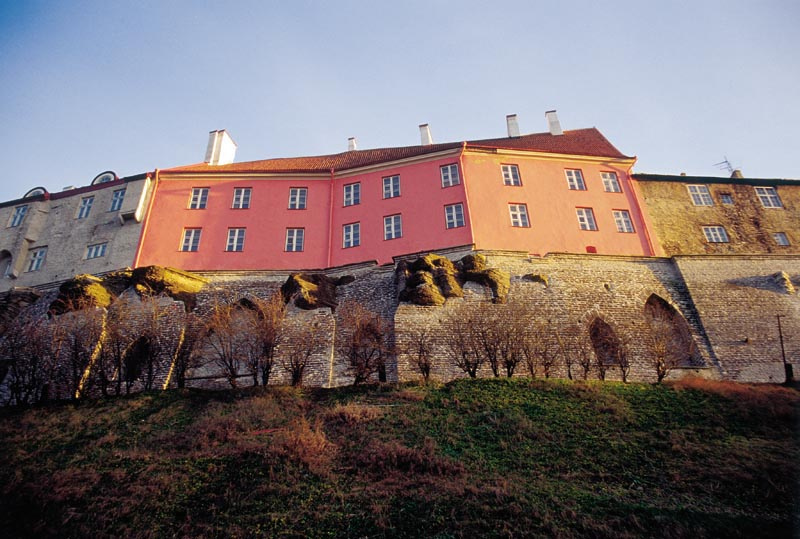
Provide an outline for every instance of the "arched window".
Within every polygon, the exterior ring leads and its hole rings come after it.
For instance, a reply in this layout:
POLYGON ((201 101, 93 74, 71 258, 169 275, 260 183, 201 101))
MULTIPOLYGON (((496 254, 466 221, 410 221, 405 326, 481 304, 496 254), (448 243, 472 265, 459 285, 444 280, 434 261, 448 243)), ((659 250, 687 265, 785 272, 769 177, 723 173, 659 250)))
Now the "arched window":
POLYGON ((665 350, 669 351, 672 361, 676 365, 690 365, 698 360, 698 351, 693 339, 687 322, 679 312, 665 300, 656 294, 652 294, 645 303, 644 313, 652 334, 651 338, 661 340, 665 350))
POLYGON ((617 364, 621 346, 619 339, 611 326, 599 317, 593 320, 589 326, 590 339, 596 356, 601 363, 605 365, 617 364))

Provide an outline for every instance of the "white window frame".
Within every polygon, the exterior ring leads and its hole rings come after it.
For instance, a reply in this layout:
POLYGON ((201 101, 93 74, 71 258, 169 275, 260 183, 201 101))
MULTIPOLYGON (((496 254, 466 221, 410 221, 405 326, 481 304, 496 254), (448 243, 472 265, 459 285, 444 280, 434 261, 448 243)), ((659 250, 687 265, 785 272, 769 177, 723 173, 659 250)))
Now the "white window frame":
POLYGON ((94 196, 90 196, 81 198, 81 200, 77 216, 77 219, 83 219, 87 218, 90 214, 91 210, 94 200, 94 196))
POLYGON ((290 187, 288 209, 299 210, 305 210, 307 206, 307 187, 290 187))
POLYGON ((583 177, 581 169, 565 169, 565 176, 570 190, 576 190, 583 191, 587 190, 584 178, 583 177))
POLYGON ((47 251, 47 247, 40 247, 31 250, 29 262, 27 268, 26 272, 34 272, 39 270, 43 267, 46 256, 47 251))
POLYGON ((285 252, 304 252, 304 228, 287 228, 286 231, 285 252))
POLYGON ((383 177, 383 199, 395 198, 400 196, 401 193, 400 188, 400 175, 393 175, 391 176, 383 177))
POLYGON ((611 210, 615 221, 616 227, 618 232, 623 233, 634 233, 635 231, 632 220, 630 214, 629 210, 611 210))
POLYGON ((388 240, 397 239, 402 237, 402 218, 401 214, 394 214, 396 215, 384 216, 384 240, 388 240))
POLYGON ((349 248, 356 247, 360 245, 360 222, 355 222, 357 223, 352 223, 343 225, 343 248, 349 248))
POLYGON ((518 165, 514 164, 502 164, 501 169, 503 180, 504 185, 509 186, 522 186, 521 177, 518 165))
POLYGON ((687 189, 690 195, 693 205, 698 206, 713 206, 714 204, 708 186, 700 184, 698 185, 687 185, 687 189))
POLYGON ((234 191, 232 203, 232 209, 250 209, 250 204, 252 192, 252 188, 248 187, 240 188, 234 188, 234 191))
POLYGON ((764 208, 773 208, 778 209, 783 208, 782 202, 775 188, 773 187, 755 187, 755 192, 764 208))
POLYGON ((730 240, 726 230, 723 226, 713 225, 711 226, 703 226, 702 229, 707 242, 710 243, 729 243, 730 240))
POLYGON ((192 188, 189 204, 189 209, 206 209, 208 200, 209 188, 205 187, 198 188, 192 188))
POLYGON ((356 183, 347 184, 343 186, 343 206, 351 206, 360 204, 360 182, 354 182, 356 183))
POLYGON ((16 206, 8 227, 18 227, 23 223, 28 211, 28 205, 16 206))
POLYGON ((442 186, 443 188, 448 187, 454 186, 460 184, 460 178, 457 164, 453 163, 454 164, 445 165, 440 167, 440 171, 442 186))
POLYGON ((446 228, 449 229, 463 227, 465 226, 464 212, 462 203, 456 203, 458 204, 447 205, 444 207, 445 213, 446 228))
POLYGON ((184 228, 181 241, 180 252, 198 252, 202 233, 202 228, 194 227, 196 228, 184 228))
POLYGON ((244 247, 246 228, 229 228, 228 233, 226 247, 226 252, 242 252, 244 247))
POLYGON ((792 245, 788 238, 787 234, 784 232, 777 232, 772 234, 773 239, 777 245, 783 247, 792 245))
POLYGON ((593 209, 586 207, 576 208, 576 214, 580 229, 587 231, 597 231, 598 229, 596 220, 594 216, 593 209))
POLYGON ((527 204, 509 204, 509 210, 512 227, 518 227, 525 228, 530 227, 530 222, 527 210, 527 204))
POLYGON ((602 171, 601 176, 605 192, 616 193, 620 193, 622 192, 618 177, 615 172, 602 171))
POLYGON ((120 210, 122 206, 126 192, 125 188, 122 189, 114 190, 112 194, 112 199, 109 211, 111 212, 120 210))
POLYGON ((102 243, 92 244, 87 246, 86 258, 87 260, 104 257, 106 253, 107 249, 107 241, 102 243))

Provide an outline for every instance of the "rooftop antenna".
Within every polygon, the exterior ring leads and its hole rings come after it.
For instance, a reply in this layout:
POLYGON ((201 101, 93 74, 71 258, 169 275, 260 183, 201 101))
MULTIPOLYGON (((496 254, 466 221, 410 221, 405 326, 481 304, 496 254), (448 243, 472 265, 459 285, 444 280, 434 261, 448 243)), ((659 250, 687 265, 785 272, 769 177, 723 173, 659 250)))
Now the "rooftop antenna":
POLYGON ((733 174, 734 170, 734 169, 730 162, 727 158, 725 155, 723 162, 715 163, 714 166, 721 170, 727 170, 728 174, 733 174))

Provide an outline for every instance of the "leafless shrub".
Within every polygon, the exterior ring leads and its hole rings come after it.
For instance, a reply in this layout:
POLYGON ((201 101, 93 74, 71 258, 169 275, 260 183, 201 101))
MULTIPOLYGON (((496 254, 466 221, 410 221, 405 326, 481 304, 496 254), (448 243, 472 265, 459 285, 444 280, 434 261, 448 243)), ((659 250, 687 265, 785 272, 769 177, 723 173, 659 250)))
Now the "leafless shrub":
POLYGON ((663 317, 653 317, 647 319, 647 324, 648 330, 645 336, 645 342, 649 351, 652 364, 656 372, 657 382, 661 383, 671 370, 678 366, 683 358, 680 352, 682 348, 677 340, 676 333, 670 320, 663 317))
POLYGON ((242 320, 242 342, 246 357, 246 367, 253 380, 253 385, 258 385, 259 376, 263 386, 268 385, 270 376, 275 364, 275 353, 282 340, 283 326, 286 310, 282 295, 275 292, 268 300, 262 300, 255 298, 249 299, 240 313, 242 320))
POLYGON ((232 387, 238 387, 238 379, 241 368, 246 356, 246 351, 243 343, 242 334, 244 326, 239 315, 240 307, 229 303, 217 303, 213 307, 207 317, 205 329, 205 341, 211 349, 214 362, 232 387))
POLYGON ((463 303, 446 316, 441 322, 445 352, 453 364, 472 378, 476 378, 477 372, 485 360, 475 336, 475 327, 481 324, 479 308, 474 305, 463 303))
POLYGON ((339 306, 339 310, 342 314, 338 349, 340 354, 347 358, 350 372, 353 376, 353 384, 358 385, 364 383, 377 374, 381 381, 385 381, 385 363, 391 352, 389 337, 390 329, 388 322, 378 314, 366 308, 363 304, 351 301, 346 301, 339 306))
POLYGON ((324 349, 324 334, 320 331, 318 322, 307 319, 303 321, 295 321, 283 329, 284 335, 283 344, 280 345, 279 354, 281 366, 290 374, 292 387, 302 385, 305 372, 313 356, 324 349))
POLYGON ((573 324, 563 327, 555 333, 560 351, 568 370, 568 374, 571 374, 573 366, 578 367, 581 376, 583 380, 587 379, 595 360, 594 360, 591 343, 589 339, 587 330, 578 324, 573 324))
POLYGON ((403 352, 410 357, 413 364, 421 374, 425 383, 429 383, 432 364, 432 360, 434 352, 434 345, 432 336, 428 327, 411 332, 408 336, 408 340, 404 347, 403 352))

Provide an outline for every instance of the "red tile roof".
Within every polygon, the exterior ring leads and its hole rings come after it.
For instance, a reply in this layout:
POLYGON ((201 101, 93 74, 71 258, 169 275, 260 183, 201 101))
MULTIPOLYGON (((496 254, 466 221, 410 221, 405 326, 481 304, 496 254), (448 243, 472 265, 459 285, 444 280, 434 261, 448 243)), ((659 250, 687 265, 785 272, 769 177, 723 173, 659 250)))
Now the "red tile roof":
MULTIPOLYGON (((312 173, 327 172, 333 169, 339 171, 368 166, 462 147, 463 141, 422 146, 414 146, 357 150, 329 155, 270 159, 213 166, 203 163, 172 168, 163 170, 165 173, 239 172, 296 173, 312 173)), ((467 148, 506 149, 526 150, 540 152, 618 158, 628 158, 618 150, 595 128, 564 131, 564 135, 556 136, 547 133, 530 134, 517 137, 466 141, 467 148)))

